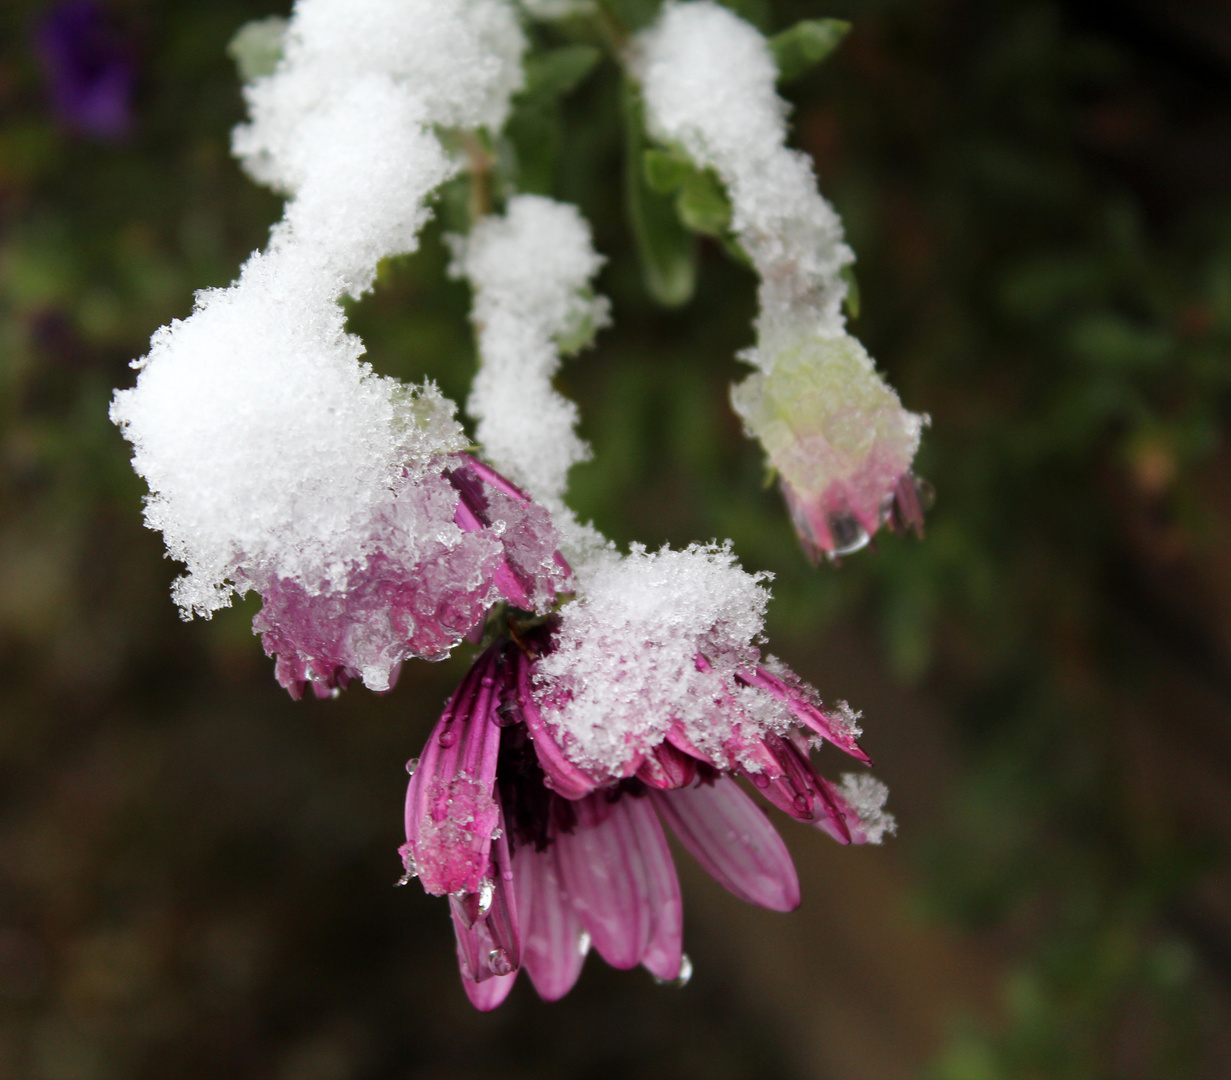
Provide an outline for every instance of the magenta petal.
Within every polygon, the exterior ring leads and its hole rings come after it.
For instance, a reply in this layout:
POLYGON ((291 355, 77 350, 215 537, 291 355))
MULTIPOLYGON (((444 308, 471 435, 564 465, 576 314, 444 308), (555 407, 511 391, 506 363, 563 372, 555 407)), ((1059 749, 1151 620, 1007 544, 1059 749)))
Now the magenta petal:
POLYGON ((714 879, 742 900, 775 911, 791 911, 801 902, 798 878, 786 845, 759 806, 730 777, 720 776, 711 784, 703 783, 666 792, 650 792, 654 805, 687 850, 714 879))
POLYGON ((678 905, 678 886, 664 834, 651 805, 643 799, 625 797, 613 804, 598 806, 606 797, 597 793, 577 802, 577 823, 572 833, 561 833, 556 841, 562 882, 598 952, 613 967, 630 968, 641 962, 665 925, 667 933, 678 916, 672 909, 661 913, 657 907, 675 896, 678 905))
POLYGON ((497 866, 493 874, 494 881, 475 894, 454 894, 449 897, 450 909, 457 942, 459 966, 466 981, 481 982, 515 973, 521 962, 521 949, 518 914, 511 872, 506 879, 497 866))
POLYGON ((680 976, 683 959, 683 914, 681 893, 673 859, 658 817, 648 799, 634 800, 652 822, 652 838, 648 831, 642 842, 642 850, 646 857, 646 869, 650 892, 649 902, 654 918, 650 940, 642 956, 642 965, 659 980, 672 981, 680 976))
POLYGON ((522 935, 522 962, 536 990, 545 1001, 555 1001, 567 994, 576 983, 584 963, 583 928, 576 911, 563 893, 556 858, 556 844, 541 852, 530 846, 517 847, 513 859, 514 881, 522 935))
POLYGON ((565 799, 575 800, 587 795, 595 789, 597 782, 571 762, 554 738, 533 697, 530 661, 520 652, 517 659, 517 689, 516 700, 533 743, 537 759, 544 773, 547 786, 565 799))
POLYGON ((871 763, 866 753, 858 746, 849 721, 845 720, 839 711, 825 712, 812 688, 805 684, 793 685, 758 666, 753 674, 743 671, 737 672, 737 679, 745 684, 758 687, 787 704, 794 718, 801 724, 848 754, 866 764, 871 763))
POLYGON ((499 807, 493 792, 501 731, 496 717, 498 669, 502 645, 488 650, 477 662, 457 689, 431 734, 408 787, 405 817, 407 844, 414 868, 427 892, 438 895, 460 892, 477 893, 488 869, 492 834, 498 825, 499 807))
POLYGON ((456 456, 464 462, 466 467, 481 480, 504 494, 524 503, 532 501, 528 495, 498 472, 471 455, 464 453, 460 453, 456 456))
POLYGON ((634 775, 650 787, 665 790, 687 786, 697 775, 697 760, 668 742, 657 744, 645 757, 634 775))
POLYGON ((517 971, 503 976, 495 976, 477 984, 463 975, 462 983, 468 998, 479 1011, 486 1012, 494 1010, 507 998, 517 978, 517 971))

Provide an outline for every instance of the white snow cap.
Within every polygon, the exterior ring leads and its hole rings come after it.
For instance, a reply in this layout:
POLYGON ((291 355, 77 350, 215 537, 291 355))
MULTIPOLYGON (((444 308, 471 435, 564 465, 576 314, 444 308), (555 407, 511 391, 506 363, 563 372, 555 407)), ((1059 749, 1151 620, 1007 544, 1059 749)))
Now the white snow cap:
POLYGON ((324 295, 313 266, 304 266, 298 249, 291 247, 253 256, 235 286, 199 293, 195 313, 156 332, 134 388, 116 393, 110 414, 134 446, 134 468, 148 482, 147 525, 162 530, 170 555, 188 565, 188 577, 176 584, 176 599, 186 611, 205 615, 230 602, 227 581, 260 587, 271 575, 299 580, 313 592, 329 583, 341 587, 349 563, 363 554, 374 516, 404 482, 404 471, 421 471, 433 456, 465 445, 449 404, 431 387, 416 391, 374 373, 360 361, 362 342, 343 331, 343 314, 334 297, 324 295))
POLYGON ((575 207, 538 196, 522 195, 510 200, 505 216, 482 219, 467 237, 455 237, 453 274, 468 278, 475 292, 471 317, 478 328, 480 365, 466 409, 478 421, 477 435, 488 461, 560 517, 569 467, 590 457, 589 447, 576 435, 577 407, 555 390, 551 382, 560 365, 560 351, 575 341, 587 343, 594 330, 607 323, 609 304, 590 291, 590 282, 604 260, 593 251, 590 228, 575 207))
MULTIPOLYGON (((511 4, 497 0, 298 0, 284 40, 284 55, 275 72, 244 88, 252 120, 235 131, 234 150, 256 180, 293 193, 305 179, 305 140, 299 127, 332 105, 356 83, 374 75, 385 79, 420 109, 422 122, 446 127, 499 129, 507 116, 510 96, 522 85, 521 57, 526 42, 511 4)), ((351 163, 360 172, 367 164, 361 157, 351 163)))
POLYGON ((261 588, 279 577, 296 582, 311 595, 346 590, 350 573, 379 549, 409 566, 415 559, 416 537, 392 522, 414 523, 448 548, 462 539, 448 507, 407 495, 432 461, 465 445, 453 408, 430 386, 416 390, 376 375, 360 360, 363 344, 344 330, 341 293, 359 294, 371 284, 379 258, 413 250, 431 192, 455 170, 429 125, 497 125, 506 116, 509 96, 520 83, 524 40, 511 4, 496 0, 299 0, 285 35, 285 54, 273 74, 257 80, 247 91, 253 123, 236 131, 236 148, 253 174, 293 195, 265 253, 254 254, 231 288, 199 292, 193 314, 156 332, 134 388, 116 393, 110 414, 134 447, 134 468, 150 484, 146 523, 163 531, 169 553, 189 568, 173 592, 185 613, 206 615, 229 603, 232 589, 261 588))
POLYGON ((760 274, 761 313, 759 327, 762 347, 788 323, 792 330, 802 318, 823 335, 842 334, 844 323, 841 307, 847 289, 838 272, 854 258, 843 239, 840 218, 818 191, 810 159, 785 145, 787 104, 776 94, 777 69, 766 39, 752 26, 718 3, 698 2, 666 5, 658 22, 635 40, 634 67, 642 81, 648 126, 655 138, 681 146, 700 168, 714 168, 729 190, 733 206, 733 227, 760 274))
MULTIPOLYGON (((738 566, 729 543, 722 545, 693 545, 679 552, 666 548, 651 554, 635 543, 626 558, 593 570, 582 580, 580 599, 564 608, 553 650, 538 662, 540 682, 549 704, 544 714, 560 731, 570 758, 582 767, 615 774, 638 751, 659 743, 677 720, 695 745, 721 759, 723 742, 738 732, 737 710, 723 699, 736 669, 756 667, 768 592, 762 583, 771 575, 746 573, 738 566), (698 670, 698 654, 709 662, 707 670, 698 670)), ((784 730, 791 722, 786 709, 768 695, 741 695, 740 706, 757 710, 757 720, 763 727, 784 730)))

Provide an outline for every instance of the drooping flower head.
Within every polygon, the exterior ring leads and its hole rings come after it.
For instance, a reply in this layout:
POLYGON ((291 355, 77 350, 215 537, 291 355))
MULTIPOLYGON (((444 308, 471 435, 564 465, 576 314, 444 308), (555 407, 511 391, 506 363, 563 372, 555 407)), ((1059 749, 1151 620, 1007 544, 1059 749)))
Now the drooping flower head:
POLYGON ((490 1009, 502 1001, 522 965, 543 997, 552 1001, 572 988, 590 942, 613 967, 644 966, 660 979, 675 980, 685 971, 679 887, 661 823, 665 822, 715 879, 741 898, 774 910, 791 910, 799 901, 798 882, 787 850, 764 814, 733 779, 741 775, 778 808, 846 843, 878 842, 894 825, 882 809, 886 790, 868 776, 848 776, 840 787, 815 772, 809 750, 826 742, 867 763, 857 744, 856 716, 844 705, 825 709, 812 689, 755 647, 765 592, 757 579, 738 570, 726 549, 695 547, 682 552, 634 552, 607 577, 590 579, 585 596, 545 622, 519 628, 515 623, 484 652, 451 699, 414 766, 406 801, 405 869, 434 894, 450 896, 464 986, 477 1006, 490 1009), (698 591, 706 588, 727 594, 704 611, 692 608, 698 591))
POLYGON ((642 80, 648 126, 661 141, 685 152, 700 168, 713 169, 726 187, 732 203, 732 230, 758 272, 760 305, 756 346, 740 355, 757 369, 731 392, 733 405, 749 433, 763 444, 809 555, 839 554, 859 548, 882 524, 922 529, 922 514, 910 469, 926 418, 906 411, 858 342, 846 332, 842 307, 848 286, 841 273, 855 258, 843 239, 840 219, 818 191, 810 160, 786 146, 786 104, 775 91, 777 69, 766 39, 726 7, 702 1, 666 5, 658 22, 636 39, 635 66, 642 80))

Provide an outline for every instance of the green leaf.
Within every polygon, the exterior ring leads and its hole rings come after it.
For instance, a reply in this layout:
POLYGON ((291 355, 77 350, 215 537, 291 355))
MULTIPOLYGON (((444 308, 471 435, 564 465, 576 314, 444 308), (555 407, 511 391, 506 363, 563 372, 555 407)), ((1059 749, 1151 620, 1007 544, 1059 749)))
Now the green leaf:
POLYGON ((847 284, 848 289, 844 304, 848 316, 852 319, 858 319, 860 311, 860 294, 858 282, 852 266, 848 263, 839 270, 839 277, 847 284))
POLYGON ((780 82, 788 82, 800 76, 834 52, 851 28, 851 24, 843 20, 828 18, 805 20, 771 38, 769 42, 777 63, 780 82))
POLYGON ((732 215, 731 204, 720 182, 711 172, 699 172, 694 170, 688 174, 676 198, 676 206, 681 220, 692 230, 711 236, 722 236, 728 231, 732 215))
POLYGON ((644 282, 650 295, 663 306, 678 307, 690 300, 695 288, 697 251, 694 237, 681 223, 671 198, 650 187, 643 167, 646 148, 641 97, 636 85, 626 78, 623 89, 626 148, 625 165, 625 192, 630 222, 638 250, 644 282))
POLYGON ((530 56, 525 65, 526 81, 522 94, 528 97, 545 97, 556 98, 570 93, 590 74, 602 56, 601 50, 594 46, 583 44, 574 44, 553 49, 541 54, 530 56))
POLYGON ((643 155, 643 169, 646 182, 653 191, 663 195, 671 194, 678 190, 696 169, 690 159, 677 152, 652 148, 645 151, 643 155))
POLYGON ((282 55, 283 40, 288 23, 287 19, 277 16, 251 21, 240 27, 227 46, 227 53, 237 65, 242 81, 249 82, 273 72, 282 55))

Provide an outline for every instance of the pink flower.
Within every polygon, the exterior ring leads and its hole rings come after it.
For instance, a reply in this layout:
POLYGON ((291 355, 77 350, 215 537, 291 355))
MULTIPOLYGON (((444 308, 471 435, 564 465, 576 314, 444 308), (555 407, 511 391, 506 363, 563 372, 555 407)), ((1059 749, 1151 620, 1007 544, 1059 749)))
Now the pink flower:
POLYGON ((929 508, 932 499, 931 486, 907 470, 881 485, 885 493, 870 505, 858 504, 845 485, 834 483, 818 497, 808 497, 796 490, 783 474, 779 476, 779 485, 793 523, 806 554, 815 564, 825 558, 835 559, 864 548, 882 524, 899 533, 911 531, 922 538, 924 527, 924 511, 929 508))
POLYGON ((371 689, 384 690, 393 686, 402 662, 411 657, 434 658, 444 654, 481 623, 492 604, 501 599, 522 610, 546 612, 569 577, 569 568, 557 552, 558 536, 547 511, 490 468, 468 455, 458 454, 392 499, 384 523, 391 541, 383 546, 377 537, 362 569, 351 574, 345 590, 312 592, 297 580, 279 579, 262 591, 263 606, 253 622, 267 655, 276 657, 276 678, 297 699, 309 684, 322 697, 360 677, 371 689), (419 534, 414 557, 407 560, 405 536, 419 534))
MULTIPOLYGON (((734 779, 744 775, 774 806, 846 843, 878 842, 893 821, 880 811, 885 789, 869 777, 848 778, 841 788, 817 774, 809 758, 810 742, 824 740, 866 763, 848 715, 822 708, 813 691, 787 671, 771 672, 762 666, 735 674, 724 706, 738 713, 750 695, 776 700, 792 718, 789 727, 753 738, 732 716, 733 736, 721 755, 707 754, 690 743, 679 724, 648 750, 633 750, 616 777, 592 775, 569 759, 568 747, 543 714, 548 694, 535 680, 537 662, 551 649, 555 619, 527 631, 512 629, 481 654, 450 700, 412 771, 406 802, 406 842, 401 851, 408 878, 416 875, 429 893, 449 896, 463 985, 473 1004, 486 1011, 502 1003, 522 968, 545 1001, 561 998, 575 984, 590 944, 615 968, 643 966, 661 981, 687 979, 690 969, 682 947, 682 910, 679 886, 663 823, 719 883, 745 901, 776 911, 792 911, 800 901, 799 883, 787 848, 766 815, 734 779)), ((709 664, 698 655, 698 671, 709 664)))

